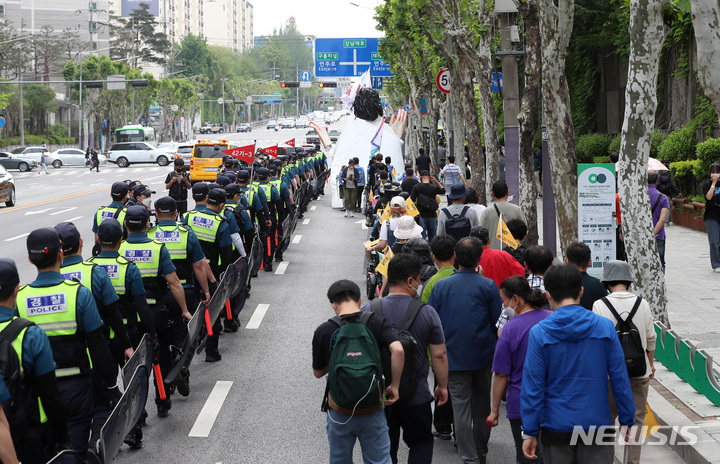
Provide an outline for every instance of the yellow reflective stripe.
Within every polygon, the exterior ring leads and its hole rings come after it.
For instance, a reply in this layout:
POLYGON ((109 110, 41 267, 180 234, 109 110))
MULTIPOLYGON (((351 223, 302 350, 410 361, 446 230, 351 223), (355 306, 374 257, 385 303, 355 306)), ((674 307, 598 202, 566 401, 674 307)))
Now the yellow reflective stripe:
POLYGON ((156 276, 158 273, 158 267, 150 268, 142 267, 138 266, 141 276, 145 277, 148 276, 156 276))
POLYGON ((213 242, 215 238, 214 234, 206 232, 201 231, 194 229, 195 233, 199 240, 201 240, 213 242))
POLYGON ((186 254, 186 250, 180 249, 176 249, 168 247, 166 243, 166 248, 167 248, 171 256, 185 256, 186 254))
POLYGON ((155 304, 158 302, 154 299, 148 298, 145 300, 147 301, 148 305, 155 304))
POLYGON ((73 367, 69 368, 56 368, 55 370, 55 374, 56 378, 67 377, 75 375, 80 375, 81 371, 79 367, 73 367))
POLYGON ((124 295, 126 290, 124 285, 113 285, 114 290, 115 290, 118 295, 124 295))
POLYGON ((46 332, 71 331, 74 333, 77 329, 77 325, 76 321, 57 321, 55 322, 51 322, 37 323, 36 325, 42 329, 46 332))

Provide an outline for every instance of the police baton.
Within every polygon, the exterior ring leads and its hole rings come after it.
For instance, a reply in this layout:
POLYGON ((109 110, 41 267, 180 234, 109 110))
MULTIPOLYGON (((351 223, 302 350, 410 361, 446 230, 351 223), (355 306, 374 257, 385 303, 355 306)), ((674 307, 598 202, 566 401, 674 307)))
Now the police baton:
POLYGON ((166 394, 162 375, 159 363, 159 343, 155 342, 153 345, 153 355, 152 364, 159 395, 161 400, 165 400, 167 398, 166 394))

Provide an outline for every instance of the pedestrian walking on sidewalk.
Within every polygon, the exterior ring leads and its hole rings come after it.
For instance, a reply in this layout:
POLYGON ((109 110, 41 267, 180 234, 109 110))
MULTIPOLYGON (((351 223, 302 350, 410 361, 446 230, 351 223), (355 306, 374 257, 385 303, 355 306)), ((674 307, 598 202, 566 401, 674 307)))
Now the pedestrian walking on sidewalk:
POLYGON ((718 185, 718 179, 720 176, 720 163, 712 163, 709 170, 711 180, 705 182, 702 187, 702 191, 705 192, 706 203, 705 205, 704 220, 708 236, 708 240, 710 249, 710 261, 714 272, 720 273, 720 253, 719 249, 720 245, 720 185, 718 185))

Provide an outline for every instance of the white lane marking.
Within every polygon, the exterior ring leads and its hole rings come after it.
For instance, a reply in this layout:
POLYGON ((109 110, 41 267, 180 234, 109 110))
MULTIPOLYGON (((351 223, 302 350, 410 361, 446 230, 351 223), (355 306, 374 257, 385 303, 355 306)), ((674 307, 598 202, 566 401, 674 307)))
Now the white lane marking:
POLYGON ((67 212, 77 209, 77 207, 72 207, 56 212, 48 214, 51 215, 49 216, 56 215, 67 212))
POLYGON ((298 244, 302 238, 302 235, 295 235, 292 241, 293 244, 298 244))
POLYGON ((258 304, 256 309, 246 326, 246 329, 258 329, 270 305, 268 304, 258 304))
POLYGON ((277 267, 276 271, 275 272, 276 275, 283 275, 285 272, 289 264, 288 262, 281 262, 277 267))
POLYGON ((53 207, 49 207, 41 210, 29 211, 25 213, 26 217, 28 215, 42 214, 47 212, 54 208, 53 207))
POLYGON ((72 218, 71 218, 64 222, 71 222, 77 220, 78 220, 84 217, 85 216, 80 216, 72 218))
POLYGON ((303 220, 303 224, 306 225, 310 223, 310 218, 307 218, 303 220))
POLYGON ((91 186, 102 185, 106 183, 104 182, 97 182, 99 183, 93 183, 89 185, 91 186))
POLYGON ((154 180, 166 177, 166 175, 161 175, 163 176, 158 176, 145 179, 147 180, 154 180))
POLYGON ((311 206, 310 209, 311 211, 315 211, 317 208, 317 206, 311 206))
POLYGON ((208 437, 232 385, 233 381, 217 381, 196 420, 188 436, 191 437, 208 437))
POLYGON ((29 235, 29 233, 25 233, 20 235, 6 239, 5 240, 6 242, 13 241, 17 239, 23 238, 29 235))
POLYGON ((357 224, 364 224, 366 221, 364 219, 362 219, 354 222, 357 224))

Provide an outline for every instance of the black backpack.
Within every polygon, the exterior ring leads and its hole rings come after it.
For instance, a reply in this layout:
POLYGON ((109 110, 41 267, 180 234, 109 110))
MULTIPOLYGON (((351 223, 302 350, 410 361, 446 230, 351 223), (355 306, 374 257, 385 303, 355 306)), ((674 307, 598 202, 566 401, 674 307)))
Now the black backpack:
POLYGON ((9 423, 13 442, 16 448, 20 447, 24 440, 27 428, 32 424, 39 424, 39 413, 37 396, 30 384, 30 379, 26 378, 22 369, 21 362, 13 346, 13 342, 24 329, 35 324, 23 318, 14 318, 0 333, 0 374, 12 398, 2 403, 3 409, 9 423))
POLYGON ((437 202, 435 199, 423 194, 418 194, 416 203, 418 208, 419 212, 425 215, 432 215, 437 211, 439 207, 437 202))
POLYGON ((445 234, 451 236, 457 241, 469 236, 472 228, 471 222, 465 215, 470 207, 465 205, 460 215, 451 215, 447 208, 443 208, 443 213, 447 216, 447 220, 445 222, 445 234))
MULTIPOLYGON (((402 345, 405 353, 404 364, 399 386, 399 393, 400 401, 407 400, 413 397, 418 385, 419 377, 419 369, 415 362, 414 354, 417 346, 417 342, 409 330, 420 310, 425 304, 417 299, 413 299, 410 303, 402 323, 400 327, 393 327, 395 335, 402 345)), ((392 377, 390 357, 390 351, 384 347, 381 351, 383 359, 384 373, 387 385, 392 384, 392 377)), ((384 317, 382 309, 382 299, 376 299, 371 302, 371 309, 376 315, 384 317)))
POLYGON ((643 349, 641 336, 636 326, 631 320, 637 311, 642 300, 641 296, 637 298, 627 318, 624 320, 620 317, 616 310, 607 298, 603 297, 601 300, 609 309, 617 321, 615 328, 623 350, 629 377, 641 377, 645 375, 647 368, 645 350, 643 349))

